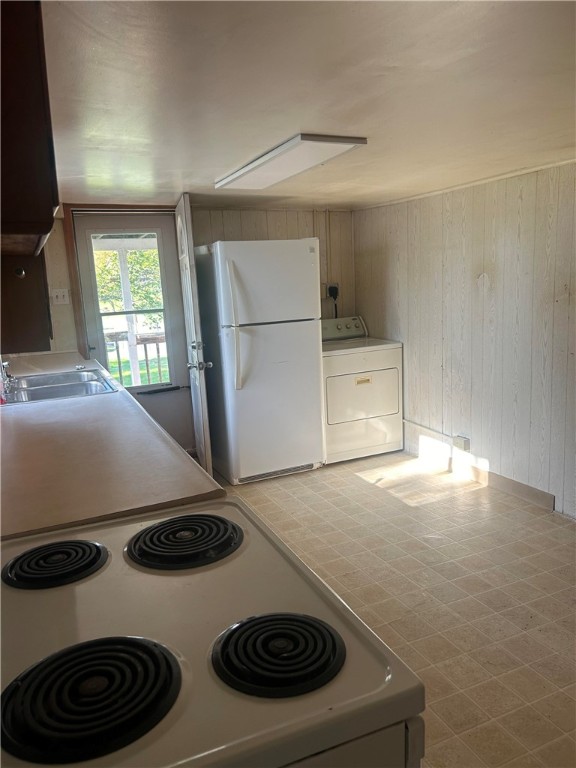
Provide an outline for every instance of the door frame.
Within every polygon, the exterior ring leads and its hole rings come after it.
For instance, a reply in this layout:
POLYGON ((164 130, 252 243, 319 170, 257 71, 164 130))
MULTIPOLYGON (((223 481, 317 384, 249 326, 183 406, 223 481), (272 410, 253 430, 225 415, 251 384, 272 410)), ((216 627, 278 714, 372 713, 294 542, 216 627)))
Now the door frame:
POLYGON ((65 250, 69 276, 71 302, 74 318, 78 351, 86 359, 90 358, 87 330, 84 313, 75 237, 73 216, 75 212, 103 214, 110 213, 174 213, 174 206, 138 206, 118 205, 96 206, 88 204, 64 204, 61 206, 63 217, 63 226, 65 250))

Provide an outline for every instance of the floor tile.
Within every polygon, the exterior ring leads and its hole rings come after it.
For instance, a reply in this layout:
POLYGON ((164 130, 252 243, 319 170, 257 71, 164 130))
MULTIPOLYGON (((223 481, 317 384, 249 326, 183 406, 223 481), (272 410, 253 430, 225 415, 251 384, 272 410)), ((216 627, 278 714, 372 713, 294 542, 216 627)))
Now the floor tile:
MULTIPOLYGON (((471 596, 461 599, 457 599, 449 603, 451 609, 460 615, 464 620, 471 621, 493 614, 492 610, 471 596)), ((435 591, 430 590, 434 596, 438 596, 435 591)))
POLYGON ((559 654, 555 654, 539 660, 531 664, 531 668, 560 688, 562 688, 576 682, 576 663, 573 657, 567 657, 559 654))
POLYGON ((473 574, 471 574, 457 579, 452 582, 454 585, 459 587, 470 595, 477 595, 491 589, 491 585, 480 576, 473 574))
POLYGON ((518 635, 521 631, 519 627, 502 615, 497 613, 491 613, 490 615, 475 620, 471 622, 474 627, 491 637, 493 642, 503 640, 518 635))
POLYGON ((458 648, 464 652, 468 652, 484 646, 492 644, 493 640, 490 636, 476 628, 473 624, 467 623, 450 628, 449 633, 444 633, 458 648))
POLYGON ((544 766, 550 766, 554 768, 573 768, 576 763, 576 742, 565 736, 564 737, 545 746, 537 750, 536 754, 543 762, 544 766))
MULTIPOLYGON (((544 764, 535 753, 526 753, 521 756, 505 764, 505 768, 544 768, 544 764)), ((546 768, 550 768, 549 764, 546 768)))
POLYGON ((488 766, 495 768, 504 764, 526 752, 525 747, 505 730, 495 722, 490 722, 469 731, 461 736, 463 742, 473 750, 484 762, 488 766))
MULTIPOLYGON (((533 586, 528 584, 524 581, 516 581, 502 587, 503 591, 515 598, 521 603, 529 603, 534 600, 535 593, 542 595, 541 590, 536 590, 533 586)), ((538 605, 534 605, 535 609, 546 615, 539 607, 538 605)), ((551 599, 547 597, 537 599, 539 600, 549 601, 551 599)), ((549 618, 557 618, 553 616, 549 618)))
POLYGON ((541 713, 529 705, 499 717, 498 722, 516 738, 529 749, 533 750, 562 736, 562 731, 541 713))
POLYGON ((458 693, 431 704, 430 709, 445 722, 454 732, 458 734, 475 727, 488 720, 488 715, 482 710, 467 696, 463 693, 458 693))
POLYGON ((451 630, 456 627, 463 625, 465 621, 458 614, 450 610, 448 605, 439 604, 419 611, 420 618, 433 626, 436 631, 440 631, 451 630))
POLYGON ((528 664, 549 655, 549 649, 544 645, 525 633, 503 640, 500 644, 504 649, 512 654, 526 664, 528 664))
MULTIPOLYGON (((461 588, 455 585, 453 581, 448 581, 428 587, 427 591, 440 602, 448 604, 468 598, 468 593, 461 588)), ((483 612, 476 615, 483 615, 483 613, 488 612, 488 609, 483 605, 479 610, 483 612)), ((468 618, 466 615, 464 618, 468 618)))
POLYGON ((471 651, 469 655, 476 661, 487 669, 492 675, 499 675, 521 666, 521 662, 509 653, 498 644, 490 645, 482 648, 471 651))
POLYGON ((394 648, 394 652, 415 672, 419 674, 419 671, 427 667, 431 667, 431 662, 421 654, 408 643, 406 643, 394 648))
POLYGON ((446 697, 457 692, 457 687, 444 675, 433 666, 420 670, 418 675, 424 684, 426 692, 426 700, 429 704, 433 702, 446 697))
POLYGON ((527 702, 532 702, 558 691, 557 687, 551 682, 539 674, 529 666, 524 666, 507 673, 498 678, 503 683, 509 688, 520 696, 527 702))
POLYGON ((565 732, 573 731, 576 727, 576 703, 572 698, 561 692, 558 692, 551 695, 534 703, 532 706, 551 722, 565 732))
POLYGON ((413 641, 431 635, 435 634, 436 630, 432 625, 425 621, 415 614, 408 614, 401 618, 394 621, 390 622, 390 626, 403 637, 408 641, 413 641))
POLYGON ((454 732, 437 716, 428 707, 423 714, 425 725, 426 751, 435 744, 450 738, 454 737, 454 732))
POLYGON ((431 768, 484 768, 485 763, 457 737, 453 738, 436 745, 427 750, 426 759, 431 768))
POLYGON ((526 631, 540 625, 548 623, 551 620, 530 605, 522 604, 501 611, 501 615, 516 624, 521 630, 526 631))
POLYGON ((476 595, 476 599, 496 611, 502 611, 513 607, 517 605, 517 600, 500 589, 490 589, 490 590, 476 595))
POLYGON ((421 653, 433 663, 437 663, 460 654, 460 650, 452 643, 440 634, 435 634, 413 642, 413 646, 421 653))
POLYGON ((507 687, 496 678, 491 678, 467 690, 467 694, 492 718, 498 717, 512 710, 519 708, 524 705, 523 699, 507 687))
POLYGON ((553 651, 559 652, 564 651, 574 651, 574 634, 556 622, 550 623, 541 625, 529 630, 529 634, 540 642, 546 645, 553 651))
POLYGON ((443 662, 436 664, 436 668, 440 671, 453 683, 460 689, 465 689, 477 684, 490 678, 490 673, 483 667, 468 656, 468 655, 464 654, 449 659, 443 662))

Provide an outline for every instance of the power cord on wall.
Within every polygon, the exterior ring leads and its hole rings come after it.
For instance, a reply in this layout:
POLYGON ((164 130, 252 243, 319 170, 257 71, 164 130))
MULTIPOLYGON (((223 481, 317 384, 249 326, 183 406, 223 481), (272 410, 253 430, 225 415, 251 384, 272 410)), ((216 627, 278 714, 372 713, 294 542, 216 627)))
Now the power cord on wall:
POLYGON ((327 289, 328 295, 333 300, 334 304, 334 318, 338 318, 338 311, 337 302, 339 291, 338 285, 330 284, 327 289))

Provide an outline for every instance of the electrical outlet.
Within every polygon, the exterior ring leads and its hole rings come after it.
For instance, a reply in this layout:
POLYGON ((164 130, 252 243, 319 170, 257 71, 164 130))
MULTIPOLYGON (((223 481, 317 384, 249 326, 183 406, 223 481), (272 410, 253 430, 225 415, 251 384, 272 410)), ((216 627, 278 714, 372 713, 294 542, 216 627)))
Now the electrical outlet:
POLYGON ((329 283, 327 286, 327 293, 328 297, 336 301, 339 295, 339 283, 329 283))
POLYGON ((334 291, 338 297, 339 291, 339 283, 321 283, 321 299, 332 299, 334 291))
POLYGON ((54 305, 59 304, 69 304, 69 288, 51 288, 50 291, 50 296, 54 305))

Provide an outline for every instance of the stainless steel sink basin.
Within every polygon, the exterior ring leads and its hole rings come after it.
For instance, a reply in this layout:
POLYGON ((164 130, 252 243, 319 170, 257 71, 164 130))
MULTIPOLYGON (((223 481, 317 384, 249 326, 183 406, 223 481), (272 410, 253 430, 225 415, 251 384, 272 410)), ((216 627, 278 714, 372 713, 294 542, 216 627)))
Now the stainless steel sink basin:
POLYGON ((12 386, 17 389, 25 389, 48 386, 85 382, 101 381, 105 380, 101 373, 96 370, 83 370, 81 371, 70 371, 54 373, 38 374, 14 377, 12 380, 12 386))
POLYGON ((75 397, 89 396, 117 391, 117 387, 98 370, 85 370, 46 374, 38 374, 12 378, 8 389, 3 395, 5 403, 9 404, 75 397))

